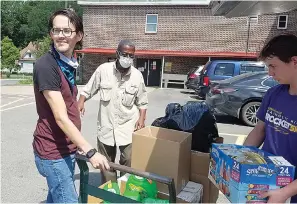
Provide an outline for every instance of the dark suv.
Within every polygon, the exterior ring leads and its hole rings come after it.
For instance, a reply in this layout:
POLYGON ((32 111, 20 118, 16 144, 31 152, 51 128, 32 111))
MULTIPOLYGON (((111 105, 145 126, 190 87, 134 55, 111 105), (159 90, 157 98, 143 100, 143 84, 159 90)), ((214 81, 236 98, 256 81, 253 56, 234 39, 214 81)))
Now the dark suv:
POLYGON ((193 69, 189 72, 188 72, 187 76, 187 80, 185 84, 187 88, 187 89, 191 89, 195 90, 197 88, 198 80, 199 77, 202 70, 204 66, 202 65, 200 66, 198 66, 193 69))
POLYGON ((267 70, 267 68, 263 62, 249 61, 243 61, 223 60, 217 60, 213 61, 209 61, 204 67, 199 76, 197 80, 197 85, 195 91, 199 98, 205 98, 206 94, 209 90, 209 88, 210 82, 214 81, 218 81, 230 78, 239 75, 246 73, 254 72, 263 71, 267 70))

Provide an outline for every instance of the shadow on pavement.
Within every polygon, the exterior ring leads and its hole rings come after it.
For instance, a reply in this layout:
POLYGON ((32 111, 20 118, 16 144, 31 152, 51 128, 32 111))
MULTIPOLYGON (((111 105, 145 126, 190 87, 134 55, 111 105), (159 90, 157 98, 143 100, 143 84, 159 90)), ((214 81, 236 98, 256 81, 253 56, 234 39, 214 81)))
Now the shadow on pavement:
POLYGON ((229 124, 243 126, 247 126, 245 125, 244 125, 242 121, 237 118, 227 115, 219 114, 215 114, 216 120, 217 118, 217 123, 229 124))
POLYGON ((196 95, 192 95, 194 96, 190 96, 190 98, 195 99, 201 101, 206 101, 200 98, 196 95))
POLYGON ((184 90, 180 91, 180 93, 185 94, 189 94, 193 95, 196 93, 192 90, 184 90))

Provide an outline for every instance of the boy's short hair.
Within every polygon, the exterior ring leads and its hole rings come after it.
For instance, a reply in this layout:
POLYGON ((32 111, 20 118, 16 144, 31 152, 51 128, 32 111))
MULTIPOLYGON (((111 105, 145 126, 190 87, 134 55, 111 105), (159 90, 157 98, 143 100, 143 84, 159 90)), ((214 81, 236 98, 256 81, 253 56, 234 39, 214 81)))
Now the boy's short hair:
POLYGON ((269 57, 277 57, 282 61, 286 63, 290 62, 292 57, 297 55, 297 36, 293 34, 282 34, 273 38, 265 45, 260 53, 259 58, 260 60, 264 60, 269 57))

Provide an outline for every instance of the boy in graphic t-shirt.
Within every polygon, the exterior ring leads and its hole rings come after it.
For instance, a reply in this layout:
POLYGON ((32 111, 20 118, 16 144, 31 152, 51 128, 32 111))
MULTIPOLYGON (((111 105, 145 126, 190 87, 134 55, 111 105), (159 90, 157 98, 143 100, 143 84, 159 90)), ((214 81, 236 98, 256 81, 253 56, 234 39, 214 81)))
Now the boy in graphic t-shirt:
MULTIPOLYGON (((269 74, 280 84, 268 90, 263 100, 260 108, 257 114, 259 121, 254 129, 250 133, 244 143, 246 145, 259 147, 263 144, 263 150, 278 156, 282 156, 293 165, 297 167, 297 36, 291 34, 287 34, 274 37, 265 45, 260 54, 260 59, 265 62, 269 69, 269 74)), ((291 197, 291 203, 297 203, 297 188, 296 171, 295 173, 295 180, 284 188, 275 190, 271 190, 267 192, 264 192, 259 196, 264 197, 268 197, 268 203, 284 203, 287 199, 291 197)))

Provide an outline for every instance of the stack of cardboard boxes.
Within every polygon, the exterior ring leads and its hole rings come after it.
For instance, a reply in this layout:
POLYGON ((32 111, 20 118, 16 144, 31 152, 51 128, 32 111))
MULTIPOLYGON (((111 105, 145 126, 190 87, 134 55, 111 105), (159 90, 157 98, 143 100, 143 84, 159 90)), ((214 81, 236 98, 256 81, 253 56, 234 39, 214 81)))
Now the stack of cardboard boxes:
MULTIPOLYGON (((232 203, 262 203, 266 201, 257 197, 259 191, 279 188, 293 181, 295 168, 281 157, 274 156, 253 147, 247 147, 230 144, 214 144, 210 154, 201 152, 191 151, 191 147, 192 135, 189 133, 156 127, 149 126, 137 131, 133 134, 132 149, 132 160, 131 167, 139 170, 157 174, 163 176, 169 177, 174 179, 178 203, 216 203, 220 189, 232 203)), ((158 193, 158 198, 168 200, 168 185, 157 183, 158 193)), ((124 192, 129 175, 127 174, 118 180, 120 188, 121 194, 124 192)), ((100 203, 93 197, 89 196, 89 202, 100 203)), ((223 143, 223 138, 218 138, 217 143, 223 143)))
MULTIPOLYGON (((208 175, 210 158, 210 154, 206 153, 191 151, 191 147, 192 135, 189 133, 167 129, 149 126, 138 131, 133 134, 132 151, 132 160, 131 167, 140 170, 157 174, 168 177, 173 178, 175 183, 177 198, 177 202, 198 203, 198 202, 209 203, 215 203, 218 197, 219 192, 213 183, 209 180, 208 175)), ((160 183, 156 185, 162 198, 168 194, 168 187, 160 183)))
MULTIPOLYGON (((133 133, 132 150, 132 160, 131 167, 139 170, 157 174, 163 176, 169 177, 174 179, 177 198, 177 203, 215 203, 219 195, 219 191, 215 185, 210 181, 208 177, 210 158, 210 154, 193 151, 191 151, 191 147, 192 135, 189 133, 167 129, 156 127, 146 127, 133 133)), ((158 198, 168 200, 169 196, 168 187, 164 184, 157 183, 158 193, 158 198)), ((118 179, 121 196, 125 190, 126 183, 130 175, 126 174, 118 179)), ((100 199, 92 196, 88 196, 88 203, 101 203, 104 202, 100 199)), ((103 188, 108 182, 99 187, 99 188, 103 188)), ((223 142, 221 140, 217 142, 223 142)))

